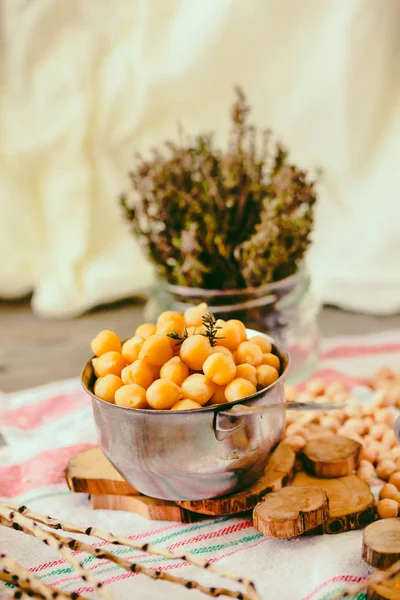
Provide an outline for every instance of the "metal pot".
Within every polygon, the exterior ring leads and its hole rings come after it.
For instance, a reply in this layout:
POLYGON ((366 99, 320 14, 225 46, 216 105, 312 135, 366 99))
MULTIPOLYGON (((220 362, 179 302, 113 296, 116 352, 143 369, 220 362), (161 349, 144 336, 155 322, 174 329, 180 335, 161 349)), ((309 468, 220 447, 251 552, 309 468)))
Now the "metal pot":
MULTIPOLYGON (((82 371, 82 383, 85 390, 92 398, 94 416, 99 435, 99 444, 105 455, 126 480, 142 494, 165 500, 196 500, 215 497, 231 493, 249 486, 261 476, 270 453, 282 438, 285 425, 285 412, 282 408, 262 413, 261 407, 282 403, 284 399, 284 381, 289 361, 288 354, 284 348, 274 342, 274 346, 282 365, 282 374, 274 384, 242 400, 188 411, 129 409, 106 402, 95 397, 93 393, 94 373, 90 358, 82 371), (229 409, 239 404, 260 408, 260 413, 236 416, 229 409)), ((247 330, 248 336, 263 335, 253 330, 247 330)))

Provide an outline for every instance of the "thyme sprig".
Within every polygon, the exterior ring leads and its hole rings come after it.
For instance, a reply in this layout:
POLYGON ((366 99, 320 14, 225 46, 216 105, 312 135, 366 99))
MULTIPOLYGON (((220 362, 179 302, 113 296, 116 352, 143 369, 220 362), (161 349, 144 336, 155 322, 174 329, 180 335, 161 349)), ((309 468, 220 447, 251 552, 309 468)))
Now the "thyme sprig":
POLYGON ((181 336, 174 328, 172 332, 167 334, 167 336, 177 341, 176 346, 180 346, 188 336, 188 331, 186 327, 185 325, 183 329, 181 336))
POLYGON ((212 347, 217 346, 217 341, 215 340, 223 339, 224 336, 218 336, 218 330, 222 329, 222 327, 216 325, 216 320, 214 316, 211 312, 208 312, 203 315, 202 319, 202 323, 206 331, 202 335, 208 338, 212 347))

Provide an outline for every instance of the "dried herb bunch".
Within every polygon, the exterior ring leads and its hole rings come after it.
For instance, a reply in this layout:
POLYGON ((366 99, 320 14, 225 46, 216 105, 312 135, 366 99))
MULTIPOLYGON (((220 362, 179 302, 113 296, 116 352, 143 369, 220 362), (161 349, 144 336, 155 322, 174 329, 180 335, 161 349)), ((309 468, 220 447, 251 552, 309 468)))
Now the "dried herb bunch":
POLYGON ((133 232, 156 267, 159 276, 169 283, 209 289, 238 289, 276 281, 294 273, 309 244, 313 221, 313 207, 316 200, 314 182, 308 181, 306 172, 288 163, 286 151, 278 144, 271 155, 269 148, 270 132, 258 130, 248 122, 249 109, 244 93, 238 88, 232 110, 232 125, 227 150, 215 148, 212 133, 177 143, 166 142, 164 148, 154 150, 149 160, 137 154, 137 163, 130 175, 132 186, 132 199, 123 194, 120 200, 127 220, 131 223, 133 232))

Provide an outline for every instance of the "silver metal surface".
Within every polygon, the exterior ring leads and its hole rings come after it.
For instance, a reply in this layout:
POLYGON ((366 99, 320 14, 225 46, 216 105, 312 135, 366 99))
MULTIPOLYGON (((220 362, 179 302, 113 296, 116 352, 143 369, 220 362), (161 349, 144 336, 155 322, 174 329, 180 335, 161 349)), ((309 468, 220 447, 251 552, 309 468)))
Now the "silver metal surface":
MULTIPOLYGON (((274 343, 275 349, 281 360, 282 374, 274 384, 246 399, 217 406, 205 407, 197 410, 183 411, 128 409, 101 400, 95 397, 92 390, 94 375, 90 358, 82 371, 82 385, 91 396, 95 421, 99 435, 99 445, 106 456, 126 480, 138 491, 149 496, 169 500, 195 500, 220 496, 247 487, 261 476, 271 450, 281 441, 285 425, 285 410, 281 408, 264 414, 260 413, 238 417, 228 413, 228 409, 238 404, 254 407, 278 404, 282 405, 284 398, 284 379, 288 366, 288 354, 281 346, 274 343), (222 411, 227 414, 219 416, 222 411)), ((248 330, 249 337, 261 334, 252 330, 248 330)))
POLYGON ((237 404, 228 410, 221 410, 218 416, 220 417, 225 416, 245 416, 251 414, 262 414, 274 410, 282 409, 287 410, 308 410, 312 411, 315 410, 319 411, 324 410, 337 410, 345 407, 345 403, 340 403, 324 402, 320 403, 312 402, 284 402, 280 404, 250 407, 242 404, 237 404))

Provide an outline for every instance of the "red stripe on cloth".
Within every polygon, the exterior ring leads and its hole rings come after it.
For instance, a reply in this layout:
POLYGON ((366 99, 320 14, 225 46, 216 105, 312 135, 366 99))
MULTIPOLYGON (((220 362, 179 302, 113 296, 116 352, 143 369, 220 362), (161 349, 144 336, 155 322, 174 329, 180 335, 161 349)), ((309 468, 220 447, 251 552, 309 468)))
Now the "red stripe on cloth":
POLYGON ((400 352, 400 343, 386 343, 384 344, 364 345, 360 346, 348 345, 337 346, 330 349, 320 355, 321 359, 334 358, 346 358, 370 355, 400 352))
POLYGON ((365 381, 361 378, 352 377, 340 372, 333 369, 325 368, 327 369, 321 369, 313 373, 313 375, 306 381, 301 383, 297 386, 297 389, 302 390, 306 387, 308 381, 316 379, 320 379, 324 380, 327 384, 335 382, 335 383, 339 382, 345 386, 346 390, 351 390, 354 386, 365 385, 365 381))
POLYGON ((69 446, 42 452, 25 462, 5 467, 0 467, 0 495, 9 498, 22 494, 35 488, 52 484, 60 483, 64 481, 64 471, 68 462, 75 454, 86 449, 93 447, 93 444, 76 444, 78 445, 69 446))
POLYGON ((301 600, 310 600, 317 593, 322 589, 328 585, 332 583, 342 582, 343 583, 357 583, 366 579, 367 578, 362 576, 342 575, 337 575, 329 579, 322 583, 317 587, 308 595, 301 600))
POLYGON ((212 539, 220 537, 234 533, 242 530, 247 529, 253 526, 252 522, 246 521, 233 525, 214 531, 196 536, 189 539, 181 540, 167 547, 171 551, 182 546, 193 543, 197 543, 201 541, 212 539))
POLYGON ((65 414, 78 410, 89 405, 90 399, 88 395, 83 390, 71 394, 55 396, 32 404, 27 404, 22 407, 16 409, 0 412, 0 420, 2 426, 16 427, 25 430, 34 428, 50 422, 65 414))

